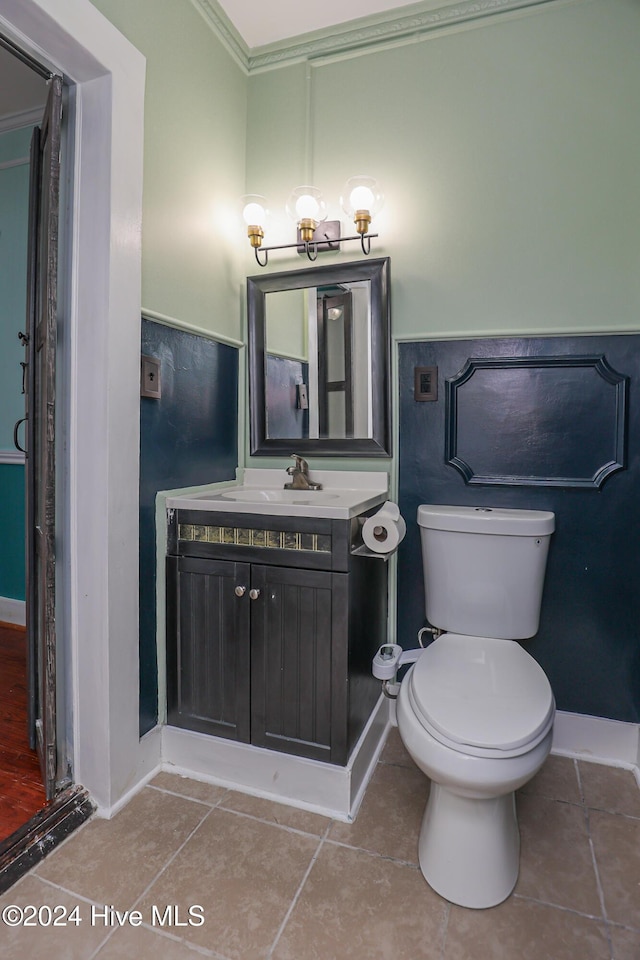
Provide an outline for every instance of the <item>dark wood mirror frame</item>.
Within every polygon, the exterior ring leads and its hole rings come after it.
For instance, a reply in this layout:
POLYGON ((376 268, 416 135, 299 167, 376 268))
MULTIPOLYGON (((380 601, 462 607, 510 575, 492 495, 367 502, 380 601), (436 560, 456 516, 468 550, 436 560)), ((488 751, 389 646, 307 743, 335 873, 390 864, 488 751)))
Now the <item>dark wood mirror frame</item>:
POLYGON ((247 278, 250 424, 250 453, 255 456, 289 455, 293 452, 321 456, 343 455, 353 457, 391 457, 390 346, 390 318, 389 257, 323 266, 247 278), (267 438, 266 415, 265 350, 266 344, 266 295, 269 293, 355 282, 369 281, 371 285, 371 363, 372 393, 372 436, 367 438, 291 438, 267 438))

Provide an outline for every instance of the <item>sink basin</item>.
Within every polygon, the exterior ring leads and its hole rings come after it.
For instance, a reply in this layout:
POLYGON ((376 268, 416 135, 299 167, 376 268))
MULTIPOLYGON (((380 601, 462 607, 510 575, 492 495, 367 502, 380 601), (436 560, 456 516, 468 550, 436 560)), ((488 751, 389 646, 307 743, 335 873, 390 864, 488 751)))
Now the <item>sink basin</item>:
POLYGON ((221 498, 239 501, 257 503, 266 502, 300 504, 324 504, 330 501, 338 499, 338 494, 331 494, 322 490, 318 491, 300 490, 274 489, 241 488, 221 493, 221 498))

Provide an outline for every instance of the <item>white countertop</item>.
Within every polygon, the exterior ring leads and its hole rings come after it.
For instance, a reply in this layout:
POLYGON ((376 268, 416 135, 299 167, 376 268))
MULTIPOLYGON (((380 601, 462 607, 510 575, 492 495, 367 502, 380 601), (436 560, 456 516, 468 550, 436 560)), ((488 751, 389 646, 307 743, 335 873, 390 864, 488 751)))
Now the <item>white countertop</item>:
POLYGON ((245 468, 237 484, 220 486, 194 493, 169 497, 166 502, 168 508, 284 516, 319 517, 334 519, 349 519, 387 500, 388 476, 385 472, 309 470, 309 480, 323 484, 321 490, 286 490, 284 485, 292 480, 284 469, 245 468))

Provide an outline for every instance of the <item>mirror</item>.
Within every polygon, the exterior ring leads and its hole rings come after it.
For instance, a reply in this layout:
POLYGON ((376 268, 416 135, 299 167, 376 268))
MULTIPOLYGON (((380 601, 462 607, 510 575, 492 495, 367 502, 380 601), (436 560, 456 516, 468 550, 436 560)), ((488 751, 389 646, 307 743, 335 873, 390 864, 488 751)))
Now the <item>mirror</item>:
POLYGON ((248 278, 250 426, 252 455, 268 456, 295 452, 329 456, 338 454, 367 457, 390 457, 390 376, 389 257, 248 278))

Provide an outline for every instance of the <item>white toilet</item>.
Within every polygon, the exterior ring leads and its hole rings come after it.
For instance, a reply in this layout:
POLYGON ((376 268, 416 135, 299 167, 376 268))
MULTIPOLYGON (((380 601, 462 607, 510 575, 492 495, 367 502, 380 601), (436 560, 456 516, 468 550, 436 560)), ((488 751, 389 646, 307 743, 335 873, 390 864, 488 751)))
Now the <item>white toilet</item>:
POLYGON ((420 653, 401 684, 397 704, 397 725, 407 751, 433 782, 419 837, 419 861, 423 874, 433 889, 451 902, 470 908, 487 908, 502 902, 515 887, 519 865, 519 839, 514 792, 537 773, 550 751, 555 705, 549 682, 541 667, 516 641, 537 633, 548 547, 555 522, 554 513, 524 510, 422 505, 417 509, 422 543, 427 619, 444 632, 420 653))

